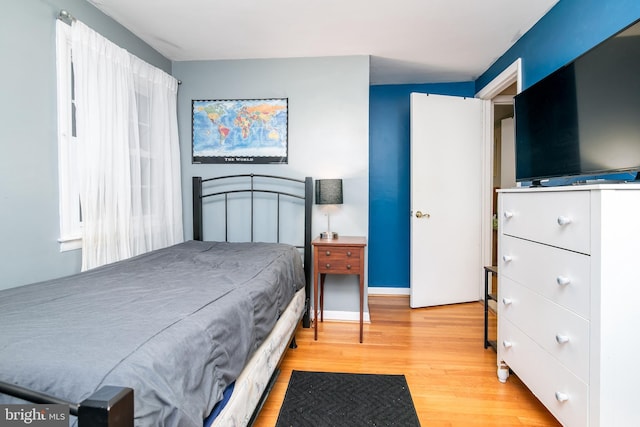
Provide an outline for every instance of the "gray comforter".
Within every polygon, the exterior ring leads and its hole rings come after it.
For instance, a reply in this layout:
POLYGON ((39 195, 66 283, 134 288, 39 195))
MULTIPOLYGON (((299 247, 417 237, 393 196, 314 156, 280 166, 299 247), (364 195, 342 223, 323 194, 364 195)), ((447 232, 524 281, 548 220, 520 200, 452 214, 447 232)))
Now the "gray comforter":
MULTIPOLYGON (((304 286, 304 273, 298 251, 292 246, 266 243, 222 243, 190 241, 69 277, 0 291, 0 379, 79 403, 103 385, 127 386, 134 389, 136 425, 198 426, 220 398, 225 387, 234 381, 254 351, 263 341, 297 290, 304 286)), ((0 403, 10 403, 11 399, 0 394, 0 403)))

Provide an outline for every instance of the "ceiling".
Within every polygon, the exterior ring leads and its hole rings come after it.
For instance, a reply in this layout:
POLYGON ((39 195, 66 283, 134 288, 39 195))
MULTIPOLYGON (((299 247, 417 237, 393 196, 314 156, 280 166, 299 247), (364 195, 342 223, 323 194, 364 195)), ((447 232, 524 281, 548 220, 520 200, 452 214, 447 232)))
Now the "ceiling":
POLYGON ((360 55, 371 55, 370 83, 378 84, 457 82, 474 80, 485 71, 546 13, 559 0, 386 0, 99 0, 87 0, 172 61, 310 57, 360 55))

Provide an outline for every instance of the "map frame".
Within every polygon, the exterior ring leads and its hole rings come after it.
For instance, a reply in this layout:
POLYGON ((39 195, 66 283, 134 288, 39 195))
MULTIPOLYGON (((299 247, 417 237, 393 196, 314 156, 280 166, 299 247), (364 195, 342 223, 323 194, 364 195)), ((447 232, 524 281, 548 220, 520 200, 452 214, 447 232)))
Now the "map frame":
POLYGON ((238 164, 288 164, 288 98, 264 98, 262 99, 206 99, 192 100, 192 164, 208 163, 219 164, 231 163, 238 164), (278 119, 277 140, 273 139, 267 125, 277 113, 278 119), (228 135, 233 135, 235 142, 242 138, 242 145, 237 147, 232 144, 223 146, 228 135), (205 122, 210 127, 218 126, 218 131, 203 132, 205 122), (248 122, 243 125, 237 120, 247 119, 248 111, 251 116, 248 122), (232 126, 230 122, 230 116, 235 116, 232 126), (256 122, 260 129, 254 133, 256 122), (224 116, 220 116, 219 111, 225 111, 224 116))

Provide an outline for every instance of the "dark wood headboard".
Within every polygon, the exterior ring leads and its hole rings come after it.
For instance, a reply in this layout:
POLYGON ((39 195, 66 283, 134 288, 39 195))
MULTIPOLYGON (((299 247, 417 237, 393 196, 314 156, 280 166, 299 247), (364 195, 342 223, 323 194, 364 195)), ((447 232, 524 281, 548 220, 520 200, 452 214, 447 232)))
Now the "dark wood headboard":
POLYGON ((313 197, 313 181, 311 176, 301 180, 287 177, 259 174, 239 174, 237 175, 229 175, 205 179, 198 177, 192 177, 193 205, 193 240, 203 240, 204 227, 203 218, 203 203, 205 198, 218 197, 222 199, 224 204, 224 227, 225 241, 228 241, 229 230, 228 223, 228 207, 229 195, 239 193, 248 193, 250 198, 250 241, 254 242, 254 194, 272 194, 276 200, 276 240, 280 243, 280 209, 281 203, 286 203, 291 200, 304 200, 304 240, 302 244, 296 246, 304 251, 303 260, 306 280, 305 289, 306 295, 303 319, 303 327, 310 328, 311 264, 311 224, 313 197))

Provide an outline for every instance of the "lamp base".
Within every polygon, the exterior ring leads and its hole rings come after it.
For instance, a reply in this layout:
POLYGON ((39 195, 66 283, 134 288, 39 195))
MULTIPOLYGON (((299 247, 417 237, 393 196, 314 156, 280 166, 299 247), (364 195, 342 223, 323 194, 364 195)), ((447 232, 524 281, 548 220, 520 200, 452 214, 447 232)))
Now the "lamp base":
POLYGON ((321 232, 320 234, 320 238, 323 239, 331 240, 339 238, 338 237, 338 233, 336 232, 321 232))

